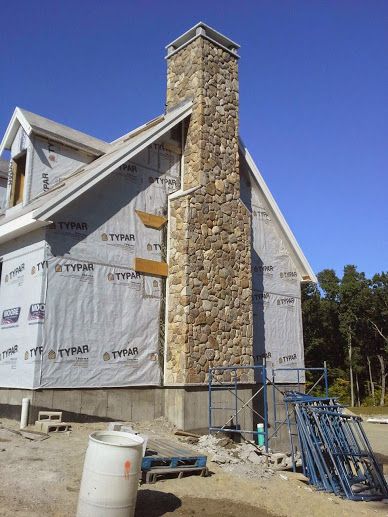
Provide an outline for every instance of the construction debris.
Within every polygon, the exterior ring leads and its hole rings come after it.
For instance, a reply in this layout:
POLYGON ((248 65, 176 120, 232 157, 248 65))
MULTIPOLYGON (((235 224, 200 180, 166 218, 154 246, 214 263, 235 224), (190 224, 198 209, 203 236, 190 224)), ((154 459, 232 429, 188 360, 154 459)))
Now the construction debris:
POLYGON ((199 438, 198 443, 195 447, 199 450, 208 452, 211 461, 219 465, 222 469, 242 477, 254 479, 263 479, 271 477, 275 472, 269 464, 271 453, 266 453, 264 447, 259 447, 253 443, 248 442, 239 444, 234 443, 231 439, 222 436, 204 435, 199 438))
POLYGON ((32 441, 42 441, 47 439, 50 437, 45 433, 30 430, 26 431, 27 430, 21 430, 20 433, 22 437, 32 441))
POLYGON ((73 429, 70 423, 62 422, 62 412, 40 411, 38 415, 38 419, 35 423, 35 427, 40 430, 41 434, 58 433, 64 433, 69 432, 73 429))
POLYGON ((175 435, 180 436, 196 438, 200 439, 201 435, 184 431, 177 429, 174 433, 175 435))

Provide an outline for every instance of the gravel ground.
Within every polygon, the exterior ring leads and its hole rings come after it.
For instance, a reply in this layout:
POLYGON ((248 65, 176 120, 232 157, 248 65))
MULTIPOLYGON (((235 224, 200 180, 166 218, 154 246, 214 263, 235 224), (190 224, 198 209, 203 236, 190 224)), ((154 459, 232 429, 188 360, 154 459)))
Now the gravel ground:
MULTIPOLYGON (((227 471, 211 461, 212 454, 208 453, 211 475, 206 478, 192 476, 181 479, 158 480, 154 485, 141 485, 138 495, 136 517, 156 517, 164 515, 185 516, 232 517, 236 516, 253 517, 287 516, 292 517, 310 516, 314 517, 372 515, 388 515, 388 505, 380 502, 366 503, 355 503, 315 491, 305 483, 300 475, 289 472, 275 472, 268 476, 262 476, 263 468, 261 464, 249 466, 253 470, 257 469, 257 476, 246 475, 232 469, 233 465, 228 465, 227 471)), ((93 431, 107 428, 105 423, 91 424, 74 424, 72 433, 68 435, 52 435, 44 441, 32 441, 0 428, 0 516, 37 517, 66 517, 75 515, 79 488, 88 436, 93 431)), ((162 419, 148 424, 132 424, 134 428, 151 436, 164 437, 180 443, 171 426, 162 419)), ((388 426, 375 424, 369 431, 370 423, 366 428, 375 449, 386 459, 388 426)), ((1 426, 11 429, 18 429, 16 421, 2 419, 1 426)))

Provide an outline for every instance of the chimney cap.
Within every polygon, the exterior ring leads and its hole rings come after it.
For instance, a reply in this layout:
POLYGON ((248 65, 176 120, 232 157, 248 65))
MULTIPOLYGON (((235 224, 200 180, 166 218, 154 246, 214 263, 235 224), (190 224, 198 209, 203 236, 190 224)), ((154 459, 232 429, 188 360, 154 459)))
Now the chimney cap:
POLYGON ((239 45, 203 22, 196 23, 197 24, 166 46, 167 54, 166 59, 167 59, 197 38, 201 36, 211 41, 225 50, 234 56, 238 58, 237 50, 241 47, 239 45))

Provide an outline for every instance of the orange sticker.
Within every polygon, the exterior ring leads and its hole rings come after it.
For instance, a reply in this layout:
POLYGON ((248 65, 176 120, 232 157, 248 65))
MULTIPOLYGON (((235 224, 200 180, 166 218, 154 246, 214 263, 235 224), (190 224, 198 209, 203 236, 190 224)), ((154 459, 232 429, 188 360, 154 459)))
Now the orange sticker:
POLYGON ((129 477, 129 475, 131 467, 131 462, 128 460, 127 459, 124 463, 124 475, 125 477, 129 477))

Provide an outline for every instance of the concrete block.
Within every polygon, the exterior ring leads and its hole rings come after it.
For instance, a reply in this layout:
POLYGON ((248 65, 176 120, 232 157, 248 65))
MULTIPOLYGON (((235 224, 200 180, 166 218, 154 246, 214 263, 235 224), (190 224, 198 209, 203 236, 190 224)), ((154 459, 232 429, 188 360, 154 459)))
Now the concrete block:
POLYGON ((110 431, 121 431, 124 424, 122 423, 124 422, 109 422, 107 429, 110 431))
POLYGON ((62 433, 73 430, 72 429, 72 427, 70 423, 63 422, 59 423, 55 423, 51 421, 45 421, 41 423, 41 431, 47 434, 52 433, 62 433))
POLYGON ((56 421, 53 423, 61 422, 62 420, 62 412, 58 411, 59 412, 49 411, 39 411, 38 417, 38 421, 56 421))

